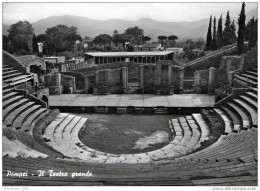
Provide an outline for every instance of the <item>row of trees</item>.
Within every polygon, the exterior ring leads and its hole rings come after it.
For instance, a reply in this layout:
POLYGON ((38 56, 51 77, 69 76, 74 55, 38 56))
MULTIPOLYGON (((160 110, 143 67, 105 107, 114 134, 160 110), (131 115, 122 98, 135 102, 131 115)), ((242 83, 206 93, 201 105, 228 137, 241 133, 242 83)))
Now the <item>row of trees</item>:
POLYGON ((258 21, 253 18, 249 21, 247 25, 245 23, 246 18, 245 11, 245 3, 242 3, 242 6, 241 11, 239 15, 238 22, 238 28, 237 37, 236 34, 236 28, 233 20, 232 24, 231 21, 228 11, 227 13, 224 30, 222 32, 222 14, 220 17, 218 21, 218 27, 216 30, 216 19, 214 16, 213 25, 213 33, 211 32, 212 26, 212 17, 210 17, 210 19, 207 36, 207 42, 205 48, 207 50, 215 50, 220 48, 223 46, 229 45, 234 43, 237 42, 237 50, 239 55, 243 53, 244 47, 244 41, 247 40, 249 49, 254 46, 256 45, 257 39, 257 27, 258 21))
MULTIPOLYGON (((139 45, 150 41, 152 39, 148 36, 144 36, 144 30, 136 26, 134 27, 130 27, 126 29, 124 33, 119 34, 117 30, 116 29, 113 33, 113 36, 111 36, 107 34, 101 34, 95 37, 94 39, 94 43, 101 44, 107 44, 111 42, 113 42, 117 44, 120 43, 124 43, 129 42, 132 44, 139 45)), ((158 36, 158 41, 164 43, 169 42, 173 45, 178 38, 178 37, 174 35, 170 35, 172 36, 158 36)))
POLYGON ((11 25, 8 31, 8 36, 4 36, 3 48, 11 52, 23 50, 21 51, 29 51, 30 53, 37 52, 38 48, 38 42, 44 43, 44 52, 58 52, 71 51, 72 47, 76 40, 82 40, 81 36, 79 35, 76 27, 69 27, 65 25, 57 25, 53 27, 48 28, 44 33, 37 36, 34 34, 34 30, 31 24, 27 21, 19 21, 18 23, 11 25))
POLYGON ((205 50, 216 50, 224 46, 232 44, 236 42, 236 27, 233 19, 232 23, 231 24, 231 19, 228 10, 226 17, 224 31, 222 28, 222 14, 218 20, 218 27, 216 27, 216 17, 214 17, 213 22, 213 33, 212 30, 212 16, 210 16, 210 18, 207 36, 206 39, 206 43, 205 50))
MULTIPOLYGON (((38 42, 42 42, 44 45, 44 53, 57 53, 67 51, 71 51, 74 44, 76 40, 82 40, 82 37, 79 35, 77 27, 69 27, 65 25, 57 25, 53 27, 48 28, 44 33, 37 36, 34 33, 34 29, 31 24, 27 21, 20 21, 10 26, 8 30, 8 36, 3 35, 3 48, 10 52, 19 52, 30 53, 37 52, 38 48, 38 42)), ((94 38, 93 42, 97 44, 107 45, 113 42, 116 44, 124 43, 128 42, 133 45, 139 45, 147 42, 152 39, 148 36, 144 36, 144 30, 136 26, 134 27, 128 27, 123 33, 119 34, 117 30, 115 30, 112 36, 105 34, 100 34, 94 38)), ((175 46, 175 41, 179 38, 174 35, 169 36, 158 36, 158 41, 162 43, 165 46, 175 46)))
POLYGON ((128 27, 125 31, 124 33, 119 34, 117 30, 114 31, 113 36, 111 36, 107 34, 101 34, 95 37, 93 41, 93 42, 97 44, 101 44, 105 45, 110 43, 113 42, 116 44, 129 42, 132 44, 142 44, 144 40, 149 41, 150 39, 150 37, 144 37, 144 30, 136 26, 134 27, 128 27))

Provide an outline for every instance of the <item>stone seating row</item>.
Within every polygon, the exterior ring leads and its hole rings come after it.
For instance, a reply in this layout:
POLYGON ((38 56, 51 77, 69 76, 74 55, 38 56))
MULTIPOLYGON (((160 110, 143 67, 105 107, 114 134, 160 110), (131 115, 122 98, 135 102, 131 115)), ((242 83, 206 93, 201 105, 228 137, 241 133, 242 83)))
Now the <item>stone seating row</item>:
POLYGON ((235 98, 219 106, 219 108, 215 108, 214 110, 217 114, 222 120, 225 124, 225 133, 229 133, 233 131, 241 131, 239 130, 244 129, 251 128, 252 126, 256 126, 258 125, 257 104, 257 94, 254 89, 254 91, 250 92, 246 92, 242 94, 237 98, 235 98))
POLYGON ((246 72, 246 73, 238 75, 235 75, 235 80, 241 84, 245 86, 256 87, 257 87, 258 71, 256 67, 254 68, 252 68, 247 71, 246 72))
POLYGON ((3 156, 5 156, 7 155, 11 157, 15 157, 20 156, 25 158, 30 157, 35 157, 35 158, 39 157, 43 157, 43 158, 47 157, 47 155, 36 151, 29 148, 24 145, 19 141, 17 140, 11 141, 4 136, 2 141, 3 145, 3 156))
POLYGON ((190 152, 194 151, 196 148, 200 147, 200 143, 208 139, 209 135, 209 130, 207 125, 199 114, 192 116, 183 117, 178 119, 178 125, 173 121, 171 122, 175 133, 174 139, 167 145, 157 150, 145 153, 135 154, 124 154, 116 155, 109 153, 100 152, 88 147, 81 142, 78 137, 79 130, 85 125, 87 119, 82 118, 72 115, 65 113, 60 113, 57 117, 45 130, 44 135, 49 141, 48 143, 51 147, 60 152, 65 156, 69 158, 77 158, 81 160, 104 163, 140 163, 151 162, 168 159, 185 155, 190 152), (198 123, 202 126, 203 130, 198 127, 198 123), (202 131, 202 137, 200 132, 200 131, 202 131))
MULTIPOLYGON (((210 160, 216 161, 214 160, 231 159, 240 158, 246 156, 256 154, 257 146, 257 128, 252 128, 247 130, 243 130, 238 133, 233 132, 228 135, 222 135, 222 137, 216 142, 207 148, 197 152, 180 158, 179 160, 189 160, 191 159, 195 161, 197 160, 201 160, 205 159, 210 160)), ((253 157, 257 158, 257 155, 253 157)))
POLYGON ((19 70, 11 69, 13 68, 6 66, 8 67, 3 67, 3 83, 4 83, 8 84, 9 88, 11 85, 11 87, 19 84, 25 83, 30 80, 32 79, 31 75, 23 74, 18 71, 19 70))

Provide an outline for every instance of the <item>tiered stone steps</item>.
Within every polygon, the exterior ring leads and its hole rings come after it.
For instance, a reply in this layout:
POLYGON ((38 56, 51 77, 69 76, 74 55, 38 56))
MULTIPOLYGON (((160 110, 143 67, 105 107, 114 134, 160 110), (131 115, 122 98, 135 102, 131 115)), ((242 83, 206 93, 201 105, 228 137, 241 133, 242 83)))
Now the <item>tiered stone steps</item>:
POLYGON ((251 87, 257 87, 257 83, 258 75, 257 70, 258 72, 257 68, 253 68, 249 69, 246 73, 238 75, 235 75, 235 81, 244 86, 251 87))
POLYGON ((11 68, 12 67, 4 66, 3 69, 3 83, 8 85, 3 86, 4 89, 17 85, 25 83, 28 81, 32 80, 32 76, 30 75, 20 73, 19 71, 11 68))
POLYGON ((245 128, 249 128, 251 124, 250 123, 250 119, 248 115, 247 115, 245 111, 240 108, 233 102, 227 102, 227 104, 233 111, 233 113, 237 112, 237 113, 240 118, 241 120, 242 118, 242 127, 245 128))
MULTIPOLYGON (((212 145, 198 152, 185 156, 180 159, 185 160, 192 158, 194 161, 203 159, 203 158, 208 160, 209 161, 216 161, 216 159, 220 161, 227 158, 231 159, 233 158, 234 159, 239 158, 243 156, 247 156, 249 153, 253 154, 257 149, 256 144, 257 146, 257 129, 255 128, 251 128, 253 129, 243 130, 238 133, 231 133, 224 138, 220 139, 212 145)), ((253 156, 250 161, 254 160, 253 156)))
POLYGON ((232 121, 234 126, 232 127, 234 127, 233 130, 236 131, 240 131, 242 128, 242 122, 239 117, 240 116, 238 116, 226 106, 225 105, 221 105, 220 108, 224 111, 226 115, 230 117, 232 121))
POLYGON ((157 107, 155 108, 154 109, 154 114, 160 115, 167 114, 167 108, 161 107, 157 107))
POLYGON ((47 155, 31 149, 27 147, 19 141, 17 140, 11 141, 4 136, 3 139, 3 156, 7 156, 14 157, 20 156, 25 158, 32 157, 38 158, 39 157, 46 158, 47 156, 47 155))
POLYGON ((233 99, 231 99, 228 101, 222 104, 217 108, 214 109, 218 116, 220 116, 225 124, 225 133, 229 133, 233 131, 239 131, 244 128, 244 129, 251 128, 252 126, 256 127, 258 125, 257 112, 257 97, 258 99, 257 93, 257 89, 252 87, 252 91, 244 92, 246 93, 241 93, 241 95, 237 96, 233 99))
POLYGON ((25 104, 12 111, 8 116, 8 117, 5 118, 4 123, 5 125, 10 126, 14 123, 13 122, 18 116, 31 107, 36 103, 34 102, 29 102, 25 104))
POLYGON ((227 134, 231 134, 229 133, 233 132, 233 126, 232 119, 231 121, 225 113, 224 113, 222 109, 215 108, 214 110, 215 112, 220 118, 223 122, 225 126, 224 129, 224 133, 227 134))

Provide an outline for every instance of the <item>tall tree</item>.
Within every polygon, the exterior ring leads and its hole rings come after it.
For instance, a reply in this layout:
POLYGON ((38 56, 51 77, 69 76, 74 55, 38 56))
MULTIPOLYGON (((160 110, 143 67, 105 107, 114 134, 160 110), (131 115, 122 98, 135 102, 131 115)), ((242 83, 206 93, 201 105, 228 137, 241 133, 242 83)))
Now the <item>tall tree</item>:
POLYGON ((9 35, 8 36, 12 44, 15 48, 16 50, 23 49, 21 50, 27 49, 32 52, 32 44, 33 32, 34 30, 31 24, 27 21, 20 21, 16 23, 10 26, 10 27, 8 30, 9 35))
POLYGON ((231 36, 232 42, 235 43, 237 39, 236 32, 236 28, 234 20, 233 21, 231 25, 231 33, 232 31, 231 36))
POLYGON ((33 34, 32 43, 33 47, 33 51, 35 52, 39 51, 38 50, 37 38, 35 34, 33 34))
POLYGON ((163 42, 167 40, 167 36, 161 35, 159 37, 158 35, 158 40, 161 42, 163 42))
POLYGON ((129 35, 127 34, 124 33, 120 34, 114 35, 112 41, 117 44, 119 43, 123 43, 123 44, 130 41, 131 39, 131 35, 129 35))
POLYGON ((209 27, 208 25, 207 39, 206 45, 205 49, 208 50, 210 50, 211 46, 212 36, 211 27, 212 29, 212 16, 210 16, 209 27))
POLYGON ((179 38, 177 36, 173 35, 169 36, 168 37, 168 38, 170 46, 175 46, 176 42, 176 40, 179 38))
POLYGON ((61 52, 69 50, 71 50, 76 40, 82 40, 81 36, 78 33, 77 27, 72 26, 70 27, 69 27, 65 25, 56 25, 56 26, 48 28, 47 27, 46 33, 49 37, 50 38, 50 42, 49 46, 51 50, 57 52, 61 52))
POLYGON ((257 39, 257 18, 256 21, 253 17, 252 19, 249 19, 251 20, 247 23, 245 31, 245 40, 249 41, 248 42, 249 49, 250 49, 256 45, 257 39))
POLYGON ((223 31, 222 26, 222 13, 220 17, 218 20, 217 36, 217 45, 218 49, 222 47, 222 39, 223 41, 222 37, 223 39, 222 35, 223 31))
POLYGON ((246 7, 245 3, 242 3, 242 6, 238 21, 238 27, 239 25, 238 31, 237 46, 238 50, 238 54, 241 54, 243 51, 244 42, 245 30, 245 21, 246 17, 245 12, 245 5, 246 7))
POLYGON ((226 16, 225 27, 223 33, 223 42, 222 40, 223 44, 222 45, 224 46, 229 45, 235 42, 233 40, 232 38, 233 34, 232 36, 231 22, 230 15, 229 16, 229 11, 228 11, 226 16))
POLYGON ((143 39, 143 40, 145 43, 151 40, 152 39, 148 36, 144 36, 143 39))
POLYGON ((111 41, 112 43, 112 37, 110 35, 106 34, 101 34, 97 36, 96 36, 93 41, 94 43, 99 44, 105 45, 110 43, 111 41))
POLYGON ((142 44, 144 33, 143 29, 140 28, 136 26, 134 27, 128 27, 125 31, 125 33, 132 36, 131 43, 131 44, 135 44, 139 45, 142 44))
POLYGON ((217 38, 216 23, 216 19, 214 16, 213 23, 213 36, 211 44, 211 50, 216 50, 217 48, 217 38))

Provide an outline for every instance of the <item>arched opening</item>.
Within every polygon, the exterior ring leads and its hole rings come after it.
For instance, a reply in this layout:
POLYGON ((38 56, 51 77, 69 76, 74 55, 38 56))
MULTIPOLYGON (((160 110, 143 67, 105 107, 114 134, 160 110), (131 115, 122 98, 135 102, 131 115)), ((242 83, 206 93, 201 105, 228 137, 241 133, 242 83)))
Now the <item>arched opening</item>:
POLYGON ((46 105, 48 109, 48 97, 44 95, 42 98, 42 102, 43 100, 46 104, 46 105))

